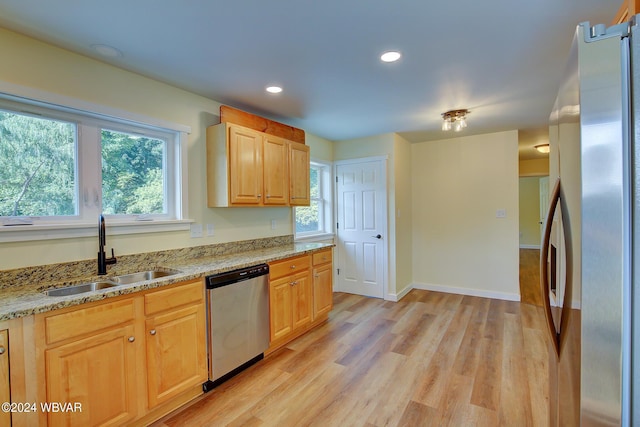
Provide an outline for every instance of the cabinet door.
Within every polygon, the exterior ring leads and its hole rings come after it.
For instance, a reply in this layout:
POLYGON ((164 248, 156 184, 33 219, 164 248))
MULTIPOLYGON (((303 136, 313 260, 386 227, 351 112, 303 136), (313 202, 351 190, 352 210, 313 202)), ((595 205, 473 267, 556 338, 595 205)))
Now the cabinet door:
POLYGON ((270 282, 269 296, 270 304, 270 339, 272 342, 277 339, 287 335, 292 331, 292 310, 291 303, 292 301, 291 278, 288 276, 270 282))
POLYGON ((314 268, 313 273, 313 289, 314 297, 313 299, 314 303, 313 318, 315 319, 320 316, 330 312, 332 308, 333 297, 332 282, 332 264, 324 264, 324 265, 314 268))
MULTIPOLYGON (((8 330, 2 330, 0 333, 0 403, 11 402, 10 395, 9 368, 8 330)), ((0 425, 7 426, 11 425, 11 412, 0 411, 0 425)))
POLYGON ((136 349, 139 343, 135 341, 133 324, 115 327, 89 337, 45 351, 47 402, 61 402, 81 405, 81 410, 73 412, 48 412, 49 426, 81 426, 108 425, 119 426, 136 417, 137 400, 136 389, 136 349))
POLYGON ((265 134, 263 138, 263 169, 264 191, 264 205, 287 205, 289 198, 289 188, 288 181, 289 177, 288 164, 288 147, 289 143, 286 140, 265 134))
POLYGON ((262 180, 263 173, 262 164, 262 133, 242 127, 236 126, 230 126, 228 142, 229 146, 229 192, 230 204, 239 205, 257 205, 261 204, 262 198, 262 189, 263 185, 262 180))
POLYGON ((146 319, 147 372, 149 408, 152 408, 168 400, 186 390, 205 381, 207 377, 205 322, 204 303, 175 310, 146 319))
POLYGON ((312 316, 312 289, 310 277, 310 272, 306 271, 292 276, 291 286, 292 302, 292 326, 294 330, 301 327, 305 326, 311 322, 312 316))
POLYGON ((290 151, 289 149, 290 156, 289 160, 290 168, 290 204, 294 206, 310 206, 310 165, 309 146, 298 143, 289 143, 290 151))

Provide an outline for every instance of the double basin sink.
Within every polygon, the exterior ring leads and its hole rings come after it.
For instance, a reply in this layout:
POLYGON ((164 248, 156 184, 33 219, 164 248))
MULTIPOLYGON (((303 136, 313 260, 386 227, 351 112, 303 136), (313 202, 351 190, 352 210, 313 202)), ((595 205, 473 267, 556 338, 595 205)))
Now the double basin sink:
POLYGON ((97 290, 115 287, 120 285, 136 283, 174 275, 180 273, 179 271, 153 270, 149 270, 117 276, 112 276, 104 280, 93 282, 83 283, 76 285, 46 290, 44 293, 48 296, 66 296, 79 294, 97 290))

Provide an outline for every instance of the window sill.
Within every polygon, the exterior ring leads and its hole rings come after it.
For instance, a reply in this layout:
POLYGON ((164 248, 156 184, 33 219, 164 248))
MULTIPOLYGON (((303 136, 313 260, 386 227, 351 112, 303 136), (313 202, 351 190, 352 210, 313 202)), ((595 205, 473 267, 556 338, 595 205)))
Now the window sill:
POLYGON ((296 236, 295 237, 295 242, 303 242, 307 243, 312 242, 317 242, 322 241, 333 240, 335 236, 333 233, 319 233, 319 234, 296 236))
MULTIPOLYGON (((27 241, 61 239, 87 237, 93 237, 97 236, 97 223, 75 223, 73 224, 50 224, 10 226, 0 226, 0 243, 27 241)), ((113 221, 107 224, 108 235, 119 235, 177 231, 190 230, 190 224, 194 222, 190 219, 183 220, 165 220, 143 221, 125 221, 119 222, 113 221)))

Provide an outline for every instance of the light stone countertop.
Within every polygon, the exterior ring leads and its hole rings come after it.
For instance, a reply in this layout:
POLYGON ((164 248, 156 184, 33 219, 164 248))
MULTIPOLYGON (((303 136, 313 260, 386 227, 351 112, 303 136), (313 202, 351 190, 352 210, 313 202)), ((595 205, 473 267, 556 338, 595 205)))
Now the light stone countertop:
MULTIPOLYGON (((226 254, 193 258, 180 258, 176 260, 162 259, 152 265, 147 264, 129 272, 153 269, 164 269, 179 270, 178 274, 152 280, 122 285, 75 295, 56 297, 46 295, 43 291, 48 289, 95 281, 108 280, 110 268, 109 266, 107 276, 89 276, 62 282, 38 282, 18 283, 0 287, 0 321, 12 319, 63 308, 160 287, 184 281, 203 278, 209 275, 315 252, 335 245, 325 243, 293 243, 284 245, 226 254)), ((68 277, 75 277, 71 273, 68 277)))

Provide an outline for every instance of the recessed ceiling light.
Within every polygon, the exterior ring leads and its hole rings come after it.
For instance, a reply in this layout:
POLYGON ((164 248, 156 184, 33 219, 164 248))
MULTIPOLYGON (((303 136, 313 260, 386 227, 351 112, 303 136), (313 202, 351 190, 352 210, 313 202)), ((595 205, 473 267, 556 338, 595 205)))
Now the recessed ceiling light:
POLYGON ((92 47, 91 48, 101 55, 107 57, 112 57, 110 58, 118 57, 122 57, 123 53, 119 50, 113 47, 107 45, 99 44, 94 44, 90 46, 92 47))
POLYGON ((276 86, 270 86, 266 88, 266 91, 270 93, 275 94, 282 92, 282 87, 276 86))
POLYGON ((387 51, 382 54, 380 58, 382 62, 394 62, 400 59, 401 55, 401 53, 397 51, 387 51))

